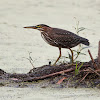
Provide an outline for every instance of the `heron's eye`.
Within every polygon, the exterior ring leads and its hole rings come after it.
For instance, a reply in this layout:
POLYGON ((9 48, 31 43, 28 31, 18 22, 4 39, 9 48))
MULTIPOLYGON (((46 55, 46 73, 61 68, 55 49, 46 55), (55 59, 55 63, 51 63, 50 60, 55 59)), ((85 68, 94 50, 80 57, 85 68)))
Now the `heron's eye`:
POLYGON ((38 28, 41 28, 41 26, 39 25, 35 26, 38 28))

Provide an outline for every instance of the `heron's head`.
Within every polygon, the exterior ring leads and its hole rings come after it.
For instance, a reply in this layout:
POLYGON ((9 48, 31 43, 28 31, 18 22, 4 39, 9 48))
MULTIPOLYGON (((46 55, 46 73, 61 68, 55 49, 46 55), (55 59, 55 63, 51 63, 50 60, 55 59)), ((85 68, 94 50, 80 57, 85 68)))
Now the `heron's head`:
POLYGON ((47 25, 43 24, 41 24, 34 26, 28 26, 23 28, 25 28, 36 29, 40 31, 44 31, 49 28, 51 28, 47 25))

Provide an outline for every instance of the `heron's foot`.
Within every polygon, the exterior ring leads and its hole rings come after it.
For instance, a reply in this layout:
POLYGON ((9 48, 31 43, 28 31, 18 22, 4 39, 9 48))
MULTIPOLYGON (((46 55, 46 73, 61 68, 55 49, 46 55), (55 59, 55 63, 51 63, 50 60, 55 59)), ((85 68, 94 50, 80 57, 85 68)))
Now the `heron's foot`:
POLYGON ((51 66, 56 66, 56 61, 55 63, 51 66))
POLYGON ((37 68, 33 68, 28 72, 30 73, 35 72, 33 71, 37 68))
POLYGON ((51 61, 49 61, 49 66, 56 66, 56 61, 53 65, 51 62, 51 61))

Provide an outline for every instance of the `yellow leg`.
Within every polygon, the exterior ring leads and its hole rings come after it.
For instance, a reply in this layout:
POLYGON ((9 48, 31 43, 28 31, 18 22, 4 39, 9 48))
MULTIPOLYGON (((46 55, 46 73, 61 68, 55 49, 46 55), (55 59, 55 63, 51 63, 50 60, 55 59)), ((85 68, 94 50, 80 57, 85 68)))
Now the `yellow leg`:
POLYGON ((61 48, 59 48, 59 56, 53 65, 54 67, 60 58, 61 56, 61 48))
POLYGON ((73 60, 73 52, 69 47, 70 52, 71 50, 72 58, 72 65, 74 61, 73 60))

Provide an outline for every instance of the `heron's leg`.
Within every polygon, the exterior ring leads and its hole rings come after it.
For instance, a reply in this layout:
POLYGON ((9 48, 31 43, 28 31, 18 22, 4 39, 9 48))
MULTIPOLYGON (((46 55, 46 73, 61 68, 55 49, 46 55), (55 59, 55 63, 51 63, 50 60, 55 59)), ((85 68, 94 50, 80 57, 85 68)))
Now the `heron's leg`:
POLYGON ((60 58, 61 56, 61 48, 59 48, 59 56, 53 65, 53 66, 56 65, 56 64, 60 58))
POLYGON ((72 65, 74 61, 73 58, 73 52, 69 47, 70 52, 71 50, 72 58, 72 65))

